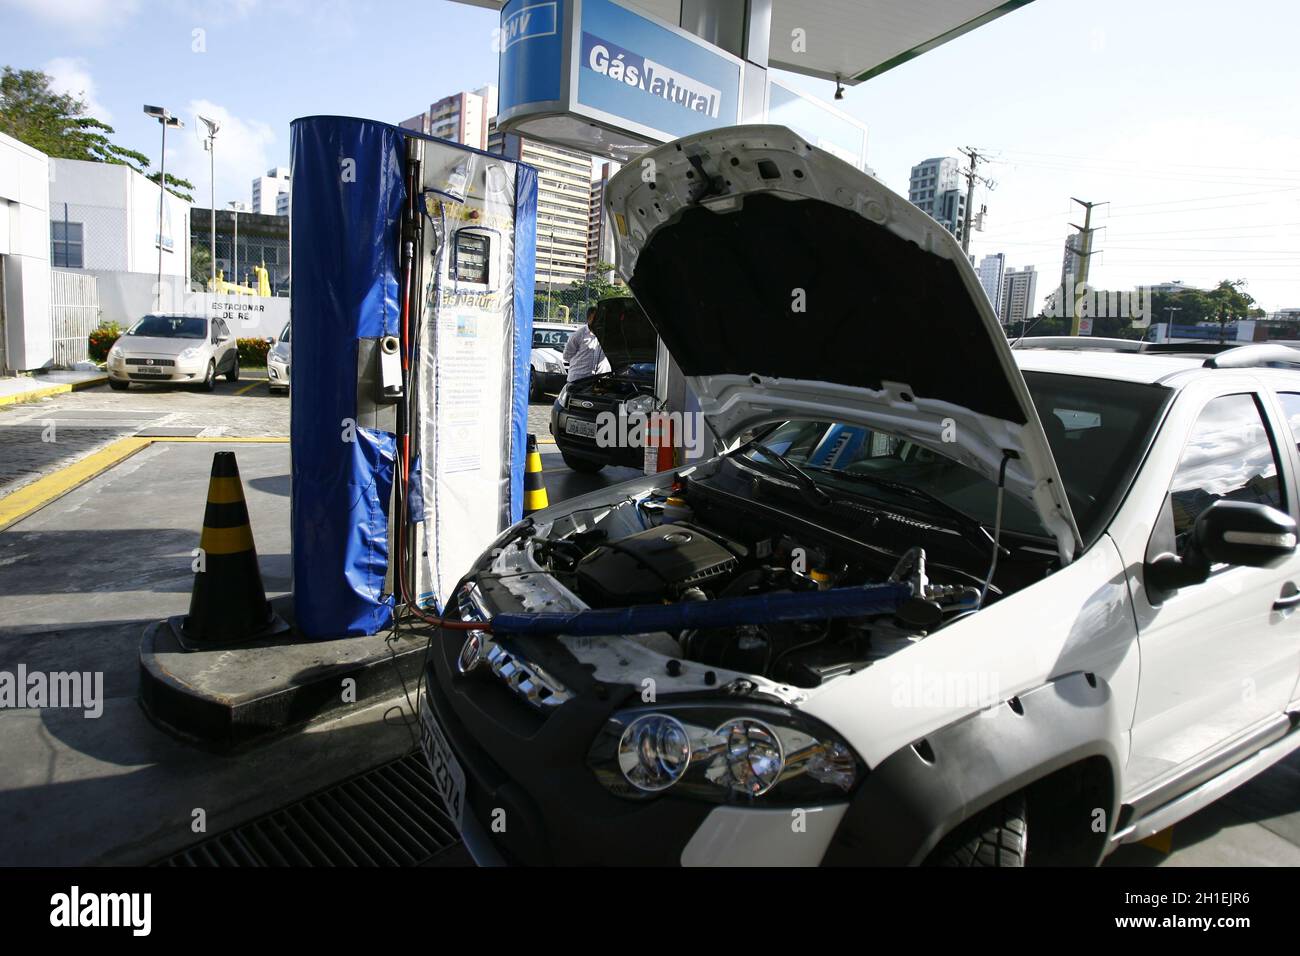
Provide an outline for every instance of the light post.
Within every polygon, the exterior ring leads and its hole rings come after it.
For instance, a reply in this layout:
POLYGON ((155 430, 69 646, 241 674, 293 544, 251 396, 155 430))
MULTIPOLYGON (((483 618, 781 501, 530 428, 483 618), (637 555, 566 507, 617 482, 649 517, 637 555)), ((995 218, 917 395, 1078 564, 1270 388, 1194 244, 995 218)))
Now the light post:
POLYGON ((203 145, 210 155, 210 193, 211 215, 210 263, 212 288, 215 293, 216 288, 216 226, 215 217, 216 213, 215 204, 215 137, 220 128, 219 122, 200 115, 199 118, 207 128, 208 132, 203 145))
POLYGON ((184 124, 179 118, 169 113, 164 107, 146 105, 142 108, 144 113, 157 119, 162 127, 162 139, 160 161, 159 188, 160 188, 158 238, 157 306, 161 310, 162 292, 162 274, 164 215, 166 189, 165 182, 165 164, 166 132, 168 127, 183 128, 184 124))
POLYGON ((230 201, 228 204, 232 209, 234 213, 234 239, 233 243, 232 270, 235 284, 239 286, 238 257, 238 215, 240 204, 238 201, 230 201))

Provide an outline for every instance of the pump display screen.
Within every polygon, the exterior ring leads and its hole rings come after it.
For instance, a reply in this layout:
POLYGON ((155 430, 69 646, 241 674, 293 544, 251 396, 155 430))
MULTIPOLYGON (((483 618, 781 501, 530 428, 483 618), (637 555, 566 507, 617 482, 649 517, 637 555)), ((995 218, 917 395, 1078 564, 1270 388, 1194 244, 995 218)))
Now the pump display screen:
POLYGON ((460 281, 487 285, 489 278, 489 237, 470 233, 461 233, 456 237, 455 250, 455 276, 460 281))

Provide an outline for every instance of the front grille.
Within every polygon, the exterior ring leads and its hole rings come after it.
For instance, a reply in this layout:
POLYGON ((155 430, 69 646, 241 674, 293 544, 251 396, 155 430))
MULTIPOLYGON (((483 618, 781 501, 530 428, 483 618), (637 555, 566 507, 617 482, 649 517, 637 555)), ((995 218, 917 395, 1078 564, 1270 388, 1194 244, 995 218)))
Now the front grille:
POLYGON ((152 359, 144 358, 131 358, 129 357, 125 359, 125 364, 129 365, 144 366, 151 366, 174 367, 175 361, 171 359, 156 358, 152 359))
POLYGON ((422 754, 417 751, 239 827, 211 837, 159 862, 159 866, 186 867, 364 866, 419 866, 459 842, 452 822, 435 791, 432 776, 422 754))
MULTIPOLYGON (((537 665, 519 658, 495 642, 489 634, 476 631, 466 639, 456 666, 462 675, 467 674, 480 665, 486 665, 494 676, 533 708, 545 712, 557 707, 571 699, 573 695, 564 685, 537 665)), ((477 585, 471 583, 462 587, 457 595, 458 610, 463 621, 485 621, 487 617, 477 585)))

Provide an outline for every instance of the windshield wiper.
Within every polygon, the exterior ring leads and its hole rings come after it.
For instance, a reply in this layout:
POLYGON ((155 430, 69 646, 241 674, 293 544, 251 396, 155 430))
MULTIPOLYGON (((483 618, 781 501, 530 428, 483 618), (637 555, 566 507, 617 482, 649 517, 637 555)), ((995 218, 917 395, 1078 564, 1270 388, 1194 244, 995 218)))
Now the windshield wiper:
POLYGON ((754 449, 783 466, 787 473, 796 479, 796 482, 813 503, 821 507, 829 506, 833 501, 830 495, 817 483, 815 479, 800 467, 781 454, 756 440, 745 445, 743 450, 754 449))
POLYGON ((931 493, 908 484, 861 472, 850 472, 845 470, 819 466, 808 466, 814 470, 850 480, 866 483, 910 497, 924 501, 940 510, 957 523, 965 531, 979 534, 983 538, 991 540, 991 537, 981 522, 931 493))

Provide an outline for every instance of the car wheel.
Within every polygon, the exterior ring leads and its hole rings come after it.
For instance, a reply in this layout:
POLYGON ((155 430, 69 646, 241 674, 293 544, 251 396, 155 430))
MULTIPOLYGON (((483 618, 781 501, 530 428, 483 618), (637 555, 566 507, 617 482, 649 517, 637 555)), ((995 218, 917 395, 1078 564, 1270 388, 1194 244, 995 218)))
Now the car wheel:
POLYGON ((561 452, 565 465, 575 472, 586 474, 594 474, 600 471, 604 467, 604 463, 592 461, 588 459, 573 457, 566 453, 561 452))
POLYGON ((225 376, 227 381, 233 383, 239 381, 240 371, 238 356, 236 355, 231 369, 225 376))
POLYGON ((121 381, 110 378, 108 381, 109 386, 112 390, 121 391, 126 391, 129 387, 129 381, 121 381))
POLYGON ((1022 867, 1026 865, 1027 840, 1026 802, 1023 793, 1018 793, 1001 800, 967 820, 942 839, 926 860, 926 866, 986 867, 1022 867))
POLYGON ((201 391, 211 392, 215 390, 216 372, 216 367, 215 360, 210 360, 204 379, 199 387, 201 391))

